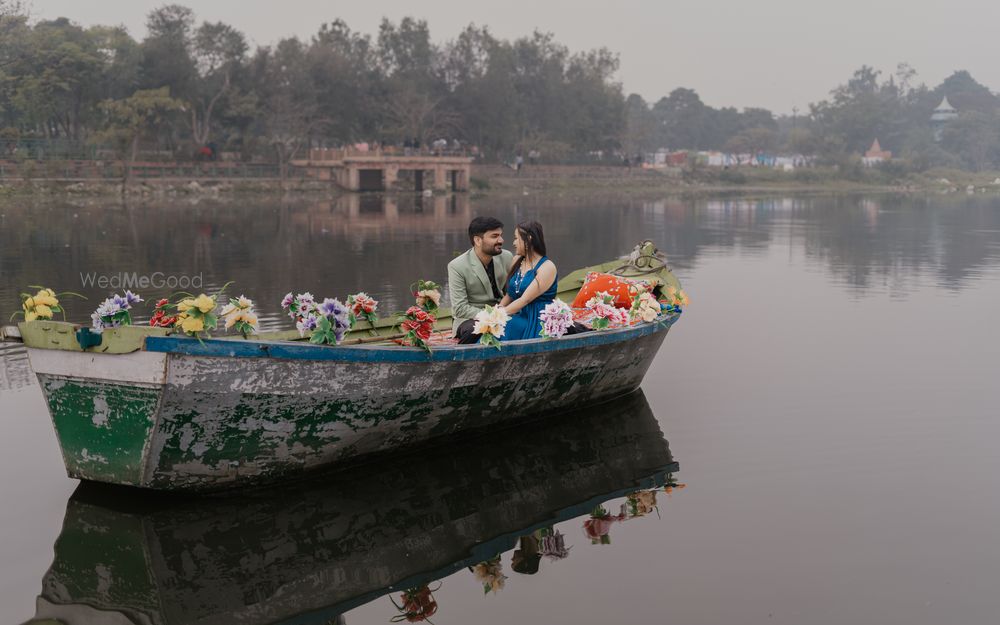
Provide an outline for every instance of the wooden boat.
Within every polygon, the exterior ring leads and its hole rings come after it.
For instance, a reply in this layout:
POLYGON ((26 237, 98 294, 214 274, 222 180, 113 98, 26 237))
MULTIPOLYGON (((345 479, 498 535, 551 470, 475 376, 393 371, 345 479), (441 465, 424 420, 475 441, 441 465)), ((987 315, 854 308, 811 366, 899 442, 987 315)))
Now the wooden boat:
MULTIPOLYGON (((372 328, 362 323, 342 345, 332 347, 291 340, 298 332, 263 333, 252 340, 217 338, 201 340, 169 335, 166 329, 131 326, 104 331, 101 345, 81 349, 77 325, 48 321, 23 323, 18 326, 51 414, 69 476, 76 478, 162 490, 209 490, 277 479, 368 454, 383 452, 472 429, 496 426, 534 414, 582 406, 636 390, 678 313, 672 311, 651 322, 612 330, 545 339, 505 342, 501 350, 481 345, 435 347, 432 353, 390 342, 392 319, 372 328), (362 338, 372 329, 379 337, 362 338)), ((680 287, 660 255, 648 241, 627 258, 580 270, 560 280, 559 297, 571 301, 589 270, 655 278, 660 284, 680 287)), ((438 327, 450 327, 450 314, 442 310, 438 327)))
MULTIPOLYGON (((29 624, 146 623, 154 625, 265 625, 281 623, 341 623, 337 616, 377 599, 391 613, 390 596, 397 601, 403 590, 425 587, 456 573, 470 578, 450 590, 482 594, 467 569, 513 548, 520 537, 581 516, 577 522, 563 526, 567 560, 543 560, 540 567, 559 574, 592 545, 581 529, 597 505, 618 516, 619 506, 605 503, 644 490, 647 500, 657 497, 655 490, 673 482, 678 466, 641 390, 608 405, 577 411, 511 431, 503 437, 481 437, 431 453, 399 454, 376 466, 357 467, 289 485, 225 496, 177 497, 158 493, 140 496, 93 484, 82 484, 68 501, 62 530, 55 543, 53 563, 43 579, 35 617, 29 624)), ((631 531, 631 522, 656 523, 658 515, 647 509, 650 517, 639 520, 630 510, 608 532, 612 548, 619 533, 631 531)), ((507 571, 511 588, 530 581, 507 571)), ((446 616, 450 607, 443 602, 439 609, 446 616)))

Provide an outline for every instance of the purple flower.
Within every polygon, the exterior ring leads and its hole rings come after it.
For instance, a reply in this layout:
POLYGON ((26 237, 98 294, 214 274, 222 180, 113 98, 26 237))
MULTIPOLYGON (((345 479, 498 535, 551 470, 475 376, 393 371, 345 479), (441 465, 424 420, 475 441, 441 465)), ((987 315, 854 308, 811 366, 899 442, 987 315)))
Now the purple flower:
POLYGON ((307 316, 296 322, 296 327, 300 334, 300 336, 305 336, 306 333, 315 330, 318 325, 318 319, 313 316, 307 316))
POLYGON ((346 315, 348 311, 337 298, 326 298, 318 307, 320 314, 324 316, 333 317, 340 316, 341 314, 346 315))
POLYGON ((126 307, 130 307, 143 301, 145 301, 138 295, 133 293, 129 290, 126 290, 124 299, 127 305, 126 307))
POLYGON ((293 293, 289 292, 284 297, 281 302, 281 308, 285 309, 289 309, 294 299, 293 293))

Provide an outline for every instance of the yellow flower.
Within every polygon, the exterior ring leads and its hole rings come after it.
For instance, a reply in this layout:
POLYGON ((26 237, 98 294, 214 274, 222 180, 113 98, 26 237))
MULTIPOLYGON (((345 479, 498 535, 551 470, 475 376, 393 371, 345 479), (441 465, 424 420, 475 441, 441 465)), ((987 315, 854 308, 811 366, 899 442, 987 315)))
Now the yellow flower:
POLYGON ((182 329, 186 332, 198 332, 204 330, 204 323, 202 319, 193 317, 187 317, 181 322, 182 329))
POLYGON ((49 296, 47 297, 55 298, 55 294, 53 290, 47 288, 43 288, 38 291, 36 297, 49 296))
POLYGON ((241 320, 242 316, 241 314, 236 314, 232 315, 226 316, 225 329, 230 329, 237 321, 241 320))
POLYGON ((193 305, 199 309, 203 313, 209 313, 214 309, 216 304, 214 299, 205 294, 201 294, 193 301, 193 305))
POLYGON ((46 305, 42 304, 35 304, 34 311, 38 317, 49 319, 53 317, 53 313, 50 307, 46 305))
POLYGON ((29 311, 25 313, 25 321, 29 321, 27 322, 33 321, 37 318, 37 314, 33 311, 29 311))
POLYGON ((38 292, 40 293, 33 298, 36 305, 42 304, 48 306, 54 306, 58 305, 58 300, 54 297, 49 295, 42 292, 38 292))
POLYGON ((244 315, 244 320, 249 324, 255 327, 258 325, 258 319, 257 315, 252 313, 247 313, 249 314, 244 315))
POLYGON ((26 312, 35 307, 35 301, 33 297, 27 297, 23 303, 23 307, 26 312))
POLYGON ((187 298, 178 303, 177 308, 178 312, 182 313, 187 311, 194 306, 194 299, 187 298))

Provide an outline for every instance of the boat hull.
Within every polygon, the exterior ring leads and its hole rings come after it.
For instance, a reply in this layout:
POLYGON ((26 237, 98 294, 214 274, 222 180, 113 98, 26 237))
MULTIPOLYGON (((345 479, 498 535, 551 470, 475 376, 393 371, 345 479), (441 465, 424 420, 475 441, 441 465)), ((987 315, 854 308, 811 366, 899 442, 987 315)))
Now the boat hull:
POLYGON ((596 403, 637 389, 667 333, 669 322, 548 341, 510 342, 501 351, 480 346, 440 348, 430 355, 404 348, 328 348, 304 345, 278 346, 259 342, 199 341, 181 338, 148 338, 146 351, 123 355, 59 352, 59 361, 29 349, 53 419, 70 477, 163 490, 211 490, 276 480, 327 465, 402 448, 470 430, 498 426, 538 414, 596 403), (81 370, 106 372, 86 379, 70 375, 81 370), (114 359, 113 371, 104 367, 104 359, 114 359), (83 370, 77 358, 92 359, 83 370))

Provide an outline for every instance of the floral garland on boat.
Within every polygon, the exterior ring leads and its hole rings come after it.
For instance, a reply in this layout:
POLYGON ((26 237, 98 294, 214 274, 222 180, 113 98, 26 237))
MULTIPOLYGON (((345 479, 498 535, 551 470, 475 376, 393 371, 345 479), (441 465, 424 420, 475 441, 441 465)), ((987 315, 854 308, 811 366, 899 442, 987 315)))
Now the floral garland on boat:
POLYGON ((410 286, 415 298, 416 305, 430 314, 437 316, 441 298, 440 286, 434 282, 420 279, 415 284, 410 286))
POLYGON ((432 335, 436 316, 418 306, 410 306, 397 323, 404 334, 402 343, 423 349, 429 354, 431 350, 427 342, 432 335))
POLYGON ((541 325, 540 336, 547 339, 553 339, 563 337, 573 325, 574 321, 571 307, 564 301, 556 299, 545 306, 540 314, 540 323, 541 325))
POLYGON ((104 300, 92 314, 92 331, 99 334, 106 329, 115 328, 132 324, 131 311, 132 307, 144 300, 138 295, 127 289, 123 295, 115 294, 111 297, 104 300))
POLYGON ((603 330, 616 327, 629 325, 629 317, 628 312, 624 309, 617 308, 614 303, 615 298, 607 292, 599 292, 586 303, 585 307, 592 311, 595 317, 591 323, 592 330, 603 330))
POLYGON ((347 296, 347 306, 349 310, 349 329, 353 330, 358 320, 363 319, 367 321, 371 326, 370 333, 377 336, 376 325, 378 319, 376 313, 379 302, 363 292, 347 296))
POLYGON ((65 311, 60 302, 59 298, 66 295, 70 295, 86 299, 85 297, 77 293, 67 291, 57 294, 51 289, 41 286, 32 285, 27 288, 38 290, 35 294, 25 293, 20 294, 22 310, 14 312, 10 317, 12 321, 18 314, 23 315, 25 322, 40 320, 51 320, 55 313, 60 313, 65 321, 65 311))
POLYGON ((241 294, 238 298, 234 298, 221 310, 220 314, 225 320, 224 326, 226 330, 233 328, 238 332, 246 339, 250 336, 259 332, 259 321, 255 311, 253 301, 241 294))
POLYGON ((500 338, 504 335, 507 322, 511 319, 504 308, 500 306, 487 306, 477 313, 474 319, 474 327, 473 332, 480 335, 480 343, 484 345, 497 347, 498 351, 501 347, 500 338))

